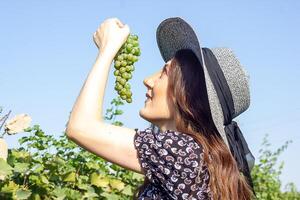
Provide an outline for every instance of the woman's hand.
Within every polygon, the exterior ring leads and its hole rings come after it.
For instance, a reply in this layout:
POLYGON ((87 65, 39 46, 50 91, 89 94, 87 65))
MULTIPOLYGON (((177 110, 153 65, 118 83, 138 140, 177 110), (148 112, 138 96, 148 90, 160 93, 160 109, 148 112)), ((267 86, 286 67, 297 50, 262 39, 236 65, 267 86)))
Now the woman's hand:
POLYGON ((125 42, 126 41, 128 36, 129 36, 130 30, 129 26, 127 24, 125 25, 117 18, 109 18, 104 21, 93 35, 93 39, 97 47, 101 53, 107 52, 112 55, 115 56, 121 47, 125 42))

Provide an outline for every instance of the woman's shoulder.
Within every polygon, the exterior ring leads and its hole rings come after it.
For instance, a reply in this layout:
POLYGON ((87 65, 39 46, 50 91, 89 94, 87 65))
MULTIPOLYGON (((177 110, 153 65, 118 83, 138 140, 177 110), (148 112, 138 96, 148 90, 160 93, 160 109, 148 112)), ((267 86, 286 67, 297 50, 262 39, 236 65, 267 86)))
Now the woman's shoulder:
POLYGON ((153 129, 149 127, 144 129, 140 129, 136 128, 136 134, 135 139, 139 138, 141 140, 143 139, 152 142, 155 140, 158 144, 160 142, 165 145, 164 147, 174 146, 174 145, 179 147, 181 148, 186 146, 191 148, 194 149, 198 149, 202 151, 202 145, 198 143, 194 137, 186 133, 169 129, 165 131, 161 131, 155 132, 152 130, 153 129))

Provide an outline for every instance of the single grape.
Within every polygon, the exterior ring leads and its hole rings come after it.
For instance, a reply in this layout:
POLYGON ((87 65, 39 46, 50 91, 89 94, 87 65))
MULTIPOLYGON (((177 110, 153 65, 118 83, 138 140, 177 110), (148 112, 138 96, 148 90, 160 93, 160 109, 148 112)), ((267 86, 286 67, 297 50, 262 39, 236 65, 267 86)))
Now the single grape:
POLYGON ((127 89, 130 89, 131 87, 129 83, 127 83, 123 86, 127 89))
POLYGON ((117 56, 117 60, 121 62, 123 59, 122 53, 121 55, 119 55, 117 56))
POLYGON ((127 72, 123 72, 125 73, 122 73, 122 78, 127 79, 127 72))
POLYGON ((119 81, 123 78, 122 77, 118 75, 117 77, 116 75, 116 81, 121 82, 119 81))
POLYGON ((136 51, 135 47, 134 49, 133 47, 130 53, 134 55, 136 51))
POLYGON ((127 97, 131 97, 132 96, 132 92, 128 90, 127 90, 125 94, 126 94, 127 97))
POLYGON ((118 71, 120 70, 115 70, 114 73, 115 76, 118 76, 120 72, 118 71))
POLYGON ((127 81, 125 80, 127 79, 122 78, 120 81, 121 86, 122 85, 125 85, 127 81))
POLYGON ((123 88, 124 87, 120 84, 121 85, 117 85, 118 92, 119 90, 120 92, 123 88))
POLYGON ((124 95, 126 94, 127 90, 126 88, 122 88, 121 90, 121 94, 124 95))
POLYGON ((128 44, 127 44, 126 48, 129 53, 132 49, 134 47, 132 46, 134 45, 130 43, 128 44))
POLYGON ((139 47, 135 47, 135 52, 136 50, 135 54, 136 56, 140 56, 141 52, 140 53, 140 48, 139 47))
MULTIPOLYGON (((115 85, 119 88, 120 86, 122 90, 123 86, 120 82, 116 82, 116 84, 115 85)), ((125 86, 124 85, 124 87, 125 87, 125 86)))
POLYGON ((122 55, 124 60, 128 59, 127 58, 127 53, 123 53, 122 55))
POLYGON ((124 60, 122 60, 121 65, 123 67, 125 67, 127 64, 128 63, 124 60))
POLYGON ((125 81, 128 81, 128 74, 129 73, 125 72, 124 71, 123 78, 127 80, 125 81))
POLYGON ((130 72, 132 68, 131 66, 133 65, 127 65, 126 68, 126 72, 130 72))
POLYGON ((136 35, 132 35, 132 37, 134 40, 138 40, 138 36, 136 35))
POLYGON ((129 53, 127 57, 128 62, 129 61, 132 61, 133 55, 134 54, 129 53))
POLYGON ((115 63, 115 65, 116 67, 120 67, 121 63, 121 62, 117 60, 115 63))
POLYGON ((132 102, 132 98, 127 98, 126 101, 127 103, 131 103, 132 102))
POLYGON ((133 43, 132 43, 134 47, 137 47, 139 45, 138 41, 133 41, 133 43))
POLYGON ((121 67, 119 70, 122 75, 126 70, 126 67, 121 67))
POLYGON ((134 62, 138 61, 138 57, 134 55, 133 56, 133 62, 134 62))
POLYGON ((134 65, 130 65, 133 67, 131 67, 131 71, 134 71, 135 69, 134 65))

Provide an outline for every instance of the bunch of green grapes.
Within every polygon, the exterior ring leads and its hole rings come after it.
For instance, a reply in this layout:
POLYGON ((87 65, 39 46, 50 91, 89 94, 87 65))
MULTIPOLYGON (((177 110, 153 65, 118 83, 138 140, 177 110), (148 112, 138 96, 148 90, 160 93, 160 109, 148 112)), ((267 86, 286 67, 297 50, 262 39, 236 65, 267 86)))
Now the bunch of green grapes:
POLYGON ((116 77, 114 89, 117 91, 119 96, 128 103, 132 103, 132 92, 130 91, 131 87, 128 81, 132 78, 132 74, 135 69, 134 64, 134 63, 138 61, 138 59, 141 54, 140 48, 139 45, 138 37, 137 35, 129 34, 129 35, 126 41, 122 46, 116 55, 114 59, 114 69, 115 67, 114 73, 115 77, 116 77))

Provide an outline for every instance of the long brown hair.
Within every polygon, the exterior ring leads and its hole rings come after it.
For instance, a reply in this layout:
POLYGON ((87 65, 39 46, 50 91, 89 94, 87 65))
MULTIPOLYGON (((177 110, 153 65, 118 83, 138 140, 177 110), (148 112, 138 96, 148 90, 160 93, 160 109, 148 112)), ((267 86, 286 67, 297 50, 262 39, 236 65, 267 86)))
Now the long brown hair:
MULTIPOLYGON (((193 137, 199 145, 202 145, 204 153, 204 161, 207 165, 210 177, 209 184, 213 199, 217 200, 221 199, 232 200, 248 200, 253 197, 253 193, 244 176, 239 171, 237 163, 219 133, 213 121, 210 111, 203 70, 195 54, 191 50, 185 49, 177 51, 170 64, 170 69, 168 75, 169 80, 168 87, 168 94, 174 106, 174 118, 177 130, 193 137)), ((144 183, 135 191, 134 196, 136 196, 137 192, 144 190, 149 181, 146 177, 144 183)))

